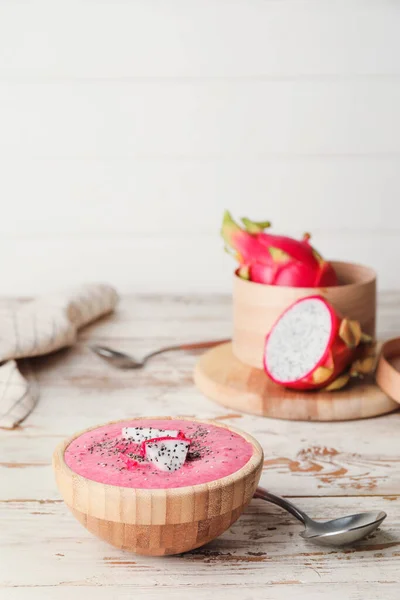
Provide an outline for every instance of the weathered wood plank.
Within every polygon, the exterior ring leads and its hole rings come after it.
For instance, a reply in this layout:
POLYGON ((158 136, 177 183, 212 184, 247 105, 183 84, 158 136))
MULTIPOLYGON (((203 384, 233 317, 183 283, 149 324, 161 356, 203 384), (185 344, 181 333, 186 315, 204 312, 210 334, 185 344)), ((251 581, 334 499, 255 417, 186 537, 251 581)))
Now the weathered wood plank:
MULTIPOLYGON (((181 341, 230 335, 231 329, 231 298, 226 295, 174 295, 162 296, 154 294, 142 295, 122 296, 116 312, 113 316, 101 319, 80 331, 80 340, 97 339, 114 339, 119 341, 130 340, 132 350, 139 344, 150 346, 159 341, 177 338, 181 341)), ((379 294, 378 333, 381 338, 400 334, 400 294, 395 291, 385 291, 379 294)), ((17 302, 27 302, 28 298, 14 299, 1 297, 0 302, 0 310, 17 302)))
MULTIPOLYGON (((153 336, 165 339, 176 338, 190 341, 196 335, 202 339, 230 335, 231 329, 231 297, 224 295, 212 295, 164 296, 150 295, 144 296, 123 296, 116 314, 110 319, 104 319, 85 328, 81 333, 81 339, 96 338, 109 338, 145 340, 151 343, 153 336)), ((379 294, 378 311, 378 334, 381 339, 400 334, 400 297, 398 293, 385 291, 379 294)))
POLYGON ((395 582, 385 582, 335 583, 329 582, 329 585, 318 583, 302 583, 288 578, 278 581, 257 586, 250 584, 243 588, 225 581, 221 586, 216 587, 208 578, 200 587, 195 588, 188 582, 185 587, 164 586, 154 587, 151 583, 146 585, 135 584, 127 585, 117 581, 109 585, 98 585, 94 583, 71 585, 62 582, 61 586, 29 586, 6 589, 6 600, 70 600, 72 594, 75 600, 85 600, 89 597, 95 596, 96 600, 131 600, 138 597, 148 600, 163 600, 167 598, 174 600, 187 600, 189 594, 191 598, 206 600, 214 600, 217 594, 219 598, 225 597, 231 600, 258 600, 263 597, 272 600, 284 600, 295 598, 311 600, 358 600, 375 600, 380 597, 386 600, 398 600, 399 583, 395 582))

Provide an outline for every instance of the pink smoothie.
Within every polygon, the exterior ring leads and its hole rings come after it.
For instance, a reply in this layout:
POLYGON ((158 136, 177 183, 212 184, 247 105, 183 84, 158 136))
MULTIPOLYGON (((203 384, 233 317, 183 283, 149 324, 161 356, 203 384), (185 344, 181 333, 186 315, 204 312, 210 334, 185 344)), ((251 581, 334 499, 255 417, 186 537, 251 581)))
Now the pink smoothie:
POLYGON ((184 487, 209 482, 234 473, 246 464, 252 456, 253 446, 240 435, 222 427, 185 420, 143 420, 137 419, 103 426, 89 431, 74 439, 65 450, 65 462, 72 470, 88 479, 116 486, 153 489, 184 487), (172 472, 163 472, 150 463, 143 461, 136 464, 139 452, 139 445, 122 438, 122 427, 152 427, 160 429, 180 429, 191 442, 188 458, 180 470, 172 472))

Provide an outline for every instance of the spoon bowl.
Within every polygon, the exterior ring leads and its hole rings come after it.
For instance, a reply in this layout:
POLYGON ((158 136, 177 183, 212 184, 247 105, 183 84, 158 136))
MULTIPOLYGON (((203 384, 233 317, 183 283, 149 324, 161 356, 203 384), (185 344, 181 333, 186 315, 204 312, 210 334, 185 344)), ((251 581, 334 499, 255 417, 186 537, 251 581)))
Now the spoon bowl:
POLYGON ((305 530, 300 534, 303 538, 319 544, 330 545, 344 545, 351 544, 363 538, 373 532, 383 521, 387 516, 385 512, 381 511, 370 511, 372 512, 360 513, 335 519, 322 523, 313 522, 307 526, 305 530))

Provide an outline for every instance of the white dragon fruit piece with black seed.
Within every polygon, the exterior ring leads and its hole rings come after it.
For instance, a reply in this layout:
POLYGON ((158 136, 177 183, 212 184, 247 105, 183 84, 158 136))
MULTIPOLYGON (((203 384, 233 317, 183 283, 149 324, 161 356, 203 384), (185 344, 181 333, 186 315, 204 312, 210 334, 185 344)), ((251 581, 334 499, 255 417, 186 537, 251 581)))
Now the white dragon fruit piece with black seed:
POLYGON ((166 437, 143 441, 141 449, 143 456, 160 470, 166 472, 173 472, 179 470, 185 462, 190 444, 190 440, 175 437, 175 438, 166 437))
POLYGON ((122 430, 122 438, 130 440, 135 443, 141 443, 146 440, 163 437, 184 437, 183 433, 178 430, 167 430, 149 427, 124 427, 122 430))
POLYGON ((264 357, 264 364, 267 375, 276 383, 286 387, 300 390, 325 389, 331 392, 344 386, 354 374, 351 366, 353 362, 361 357, 363 352, 361 344, 370 342, 371 338, 363 333, 358 322, 341 317, 322 296, 311 296, 295 301, 278 319, 268 335, 266 341, 264 357))

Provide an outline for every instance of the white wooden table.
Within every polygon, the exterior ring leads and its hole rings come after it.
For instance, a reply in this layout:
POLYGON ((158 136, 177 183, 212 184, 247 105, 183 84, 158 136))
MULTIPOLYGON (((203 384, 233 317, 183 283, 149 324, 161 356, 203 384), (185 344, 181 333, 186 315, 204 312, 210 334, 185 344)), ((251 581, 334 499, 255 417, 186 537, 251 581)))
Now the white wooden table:
MULTIPOLYGON (((76 347, 33 361, 42 394, 35 412, 15 431, 0 431, 0 600, 88 600, 120 600, 139 597, 154 599, 254 599, 370 599, 399 600, 400 588, 400 413, 364 421, 341 423, 317 423, 278 421, 232 413, 201 396, 192 383, 192 372, 197 356, 183 353, 166 355, 153 359, 143 371, 115 371, 90 353, 87 342, 100 341, 138 355, 172 341, 193 341, 230 336, 230 299, 222 296, 155 297, 149 296, 124 298, 116 314, 84 330, 76 347), (327 519, 361 510, 382 509, 389 513, 383 529, 354 549, 336 550, 310 545, 298 536, 301 526, 280 510, 259 500, 253 501, 243 516, 228 532, 208 546, 182 556, 162 558, 140 557, 119 551, 92 537, 67 511, 56 489, 50 465, 54 445, 74 431, 113 419, 149 414, 190 415, 220 419, 251 432, 263 445, 266 460, 261 483, 273 491, 291 497, 314 518, 327 519)), ((380 337, 400 334, 400 294, 386 294, 380 298, 380 337)))

